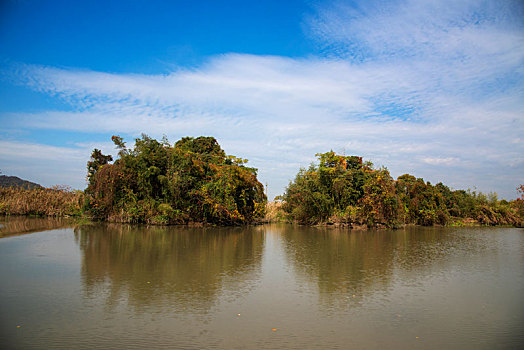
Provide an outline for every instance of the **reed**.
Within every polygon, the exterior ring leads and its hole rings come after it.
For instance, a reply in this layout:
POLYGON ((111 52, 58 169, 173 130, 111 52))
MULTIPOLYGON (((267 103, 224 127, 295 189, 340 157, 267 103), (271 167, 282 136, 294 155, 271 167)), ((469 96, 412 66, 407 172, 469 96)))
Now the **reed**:
POLYGON ((270 223, 288 222, 288 216, 287 214, 282 208, 283 203, 280 201, 271 201, 266 204, 265 216, 263 221, 270 223))
POLYGON ((82 207, 84 199, 84 194, 80 191, 75 191, 65 187, 56 186, 51 188, 40 188, 30 189, 10 187, 4 188, 0 188, 0 214, 7 215, 24 215, 47 216, 78 216, 82 214, 82 207))

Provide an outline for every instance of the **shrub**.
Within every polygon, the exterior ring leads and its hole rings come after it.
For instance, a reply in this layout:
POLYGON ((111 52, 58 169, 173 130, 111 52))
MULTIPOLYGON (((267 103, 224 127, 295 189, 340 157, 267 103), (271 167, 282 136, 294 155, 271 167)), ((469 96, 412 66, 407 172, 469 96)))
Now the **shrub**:
POLYGON ((113 163, 95 149, 88 164, 89 184, 86 192, 88 199, 84 209, 97 218, 113 221, 156 223, 168 224, 172 223, 203 222, 227 225, 249 223, 263 217, 266 200, 262 185, 257 179, 257 170, 245 166, 246 160, 232 156, 227 156, 213 137, 183 138, 171 146, 165 138, 161 143, 143 134, 141 139, 136 139, 134 149, 127 149, 122 138, 116 136, 112 138, 119 150, 119 158, 113 163))

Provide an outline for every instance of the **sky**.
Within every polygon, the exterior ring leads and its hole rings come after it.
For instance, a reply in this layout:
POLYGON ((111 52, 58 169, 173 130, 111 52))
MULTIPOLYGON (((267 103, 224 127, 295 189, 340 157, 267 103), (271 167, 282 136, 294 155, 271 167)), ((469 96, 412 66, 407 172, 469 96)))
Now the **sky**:
POLYGON ((315 154, 333 150, 340 154, 361 156, 378 166, 386 166, 394 178, 406 173, 458 189, 498 193, 500 198, 516 199, 516 187, 524 182, 524 1, 515 0, 298 1, 164 1, 144 0, 108 1, 0 0, 0 172, 46 185, 66 185, 76 189, 86 188, 86 164, 94 147, 117 157, 110 137, 119 134, 130 144, 143 133, 160 140, 164 135, 173 143, 185 136, 214 136, 227 154, 249 159, 248 165, 257 168, 259 180, 268 186, 269 200, 283 192, 298 170, 316 161, 315 154))

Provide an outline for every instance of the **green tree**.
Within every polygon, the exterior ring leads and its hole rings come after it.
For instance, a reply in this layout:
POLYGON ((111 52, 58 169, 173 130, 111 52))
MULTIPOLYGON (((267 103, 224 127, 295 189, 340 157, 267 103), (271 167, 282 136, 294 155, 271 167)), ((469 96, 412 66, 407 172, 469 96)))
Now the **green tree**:
POLYGON ((248 161, 232 156, 227 156, 213 137, 183 138, 171 146, 166 137, 160 142, 144 134, 136 140, 133 149, 128 149, 121 137, 113 136, 112 139, 119 151, 119 158, 113 164, 105 166, 93 175, 93 182, 86 191, 89 199, 86 209, 97 217, 107 220, 129 222, 165 223, 206 222, 220 224, 240 224, 252 222, 263 216, 266 200, 262 184, 257 180, 257 170, 244 165, 248 161))
POLYGON ((112 161, 113 161, 113 157, 110 155, 103 155, 101 151, 100 150, 95 148, 92 153, 90 159, 87 164, 88 173, 87 176, 90 184, 94 176, 102 166, 107 164, 112 161))
POLYGON ((292 220, 308 224, 331 221, 360 224, 393 226, 397 226, 400 221, 399 216, 399 204, 394 192, 394 182, 386 169, 374 170, 371 163, 363 163, 362 158, 357 156, 343 156, 330 152, 316 154, 320 165, 312 164, 309 169, 301 169, 293 182, 290 183, 283 197, 284 201, 283 208, 289 215, 292 220))

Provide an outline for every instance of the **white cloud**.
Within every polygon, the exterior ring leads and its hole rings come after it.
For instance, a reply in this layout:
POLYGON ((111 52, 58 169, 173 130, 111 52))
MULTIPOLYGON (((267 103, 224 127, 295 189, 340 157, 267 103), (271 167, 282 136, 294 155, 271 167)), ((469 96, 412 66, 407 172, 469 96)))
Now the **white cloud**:
POLYGON ((435 157, 425 157, 427 158, 422 158, 422 161, 429 164, 436 165, 455 165, 460 161, 458 158, 450 157, 445 158, 435 157))
POLYGON ((27 180, 33 181, 47 187, 54 185, 68 185, 78 189, 85 188, 86 164, 91 152, 87 149, 74 149, 66 147, 58 147, 39 144, 26 143, 13 141, 0 141, 0 161, 2 172, 7 175, 15 175, 27 180))
MULTIPOLYGON (((509 199, 515 196, 514 188, 524 181, 524 144, 520 141, 524 131, 524 86, 523 82, 524 38, 521 24, 516 23, 513 7, 496 6, 495 2, 431 2, 405 1, 388 5, 366 2, 359 10, 341 5, 320 9, 317 17, 310 19, 311 31, 335 56, 294 59, 284 57, 231 54, 214 57, 196 70, 181 69, 165 75, 116 74, 20 64, 14 74, 20 83, 71 104, 70 111, 49 111, 38 113, 14 113, 3 116, 19 127, 70 131, 120 133, 136 136, 144 132, 156 137, 166 134, 173 141, 183 136, 211 135, 216 137, 226 152, 250 159, 250 165, 258 167, 261 180, 269 183, 271 197, 282 192, 300 166, 308 166, 316 153, 330 150, 361 155, 389 168, 395 176, 408 172, 435 182, 442 181, 456 188, 478 185, 485 191, 496 191, 509 199)), ((84 169, 89 153, 72 150, 70 164, 84 169)), ((5 162, 11 153, 24 153, 14 144, 7 144, 2 156, 5 162)))
POLYGON ((0 141, 0 157, 5 158, 15 155, 17 158, 29 160, 34 160, 39 159, 43 161, 56 160, 58 155, 66 161, 74 161, 83 160, 84 156, 80 150, 75 150, 68 148, 49 146, 16 142, 0 141))

